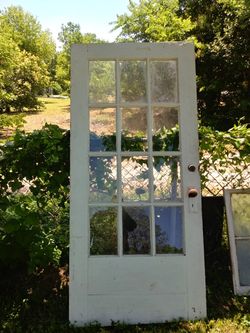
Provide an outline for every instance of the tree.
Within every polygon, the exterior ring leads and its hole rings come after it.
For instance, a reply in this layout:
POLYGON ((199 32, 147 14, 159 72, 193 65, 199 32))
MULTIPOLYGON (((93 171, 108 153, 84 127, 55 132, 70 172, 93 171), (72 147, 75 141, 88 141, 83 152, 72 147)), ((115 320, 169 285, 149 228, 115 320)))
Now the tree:
POLYGON ((21 7, 11 7, 0 13, 0 61, 1 65, 0 70, 0 113, 8 112, 14 109, 20 111, 27 109, 37 109, 40 105, 37 98, 38 94, 43 93, 44 89, 48 87, 50 82, 49 71, 51 67, 51 63, 55 54, 55 45, 47 32, 43 32, 40 25, 31 14, 25 13, 21 7))
POLYGON ((245 117, 245 123, 250 121, 249 109, 250 107, 250 8, 244 0, 237 1, 231 0, 218 0, 213 2, 205 0, 197 1, 186 1, 186 11, 190 14, 191 20, 197 23, 191 34, 195 35, 200 46, 197 50, 198 97, 200 116, 203 124, 211 125, 219 129, 227 129, 237 122, 241 117, 245 117))
POLYGON ((189 17, 185 18, 181 16, 178 0, 140 0, 139 4, 137 4, 131 0, 130 0, 128 8, 130 14, 119 15, 118 14, 114 29, 122 28, 117 41, 123 41, 152 42, 157 42, 178 40, 182 40, 186 38, 186 34, 192 29, 193 25, 189 17))
POLYGON ((9 112, 13 109, 21 111, 25 108, 32 109, 36 108, 40 105, 37 100, 37 96, 41 91, 44 88, 49 84, 49 79, 47 70, 45 64, 40 62, 38 57, 27 52, 20 50, 13 40, 9 39, 7 34, 0 34, 0 61, 1 65, 0 72, 0 113, 9 112))
POLYGON ((58 39, 62 44, 63 51, 67 54, 68 57, 70 57, 70 53, 71 45, 75 43, 82 43, 83 41, 83 36, 80 29, 80 25, 79 24, 75 24, 71 22, 68 22, 65 26, 63 23, 61 27, 61 31, 58 35, 58 39))
POLYGON ((122 28, 118 41, 133 40, 143 42, 154 42, 189 39, 194 41, 196 48, 198 108, 200 118, 203 125, 210 125, 219 129, 227 129, 244 116, 246 123, 250 121, 249 109, 250 105, 250 13, 249 0, 216 0, 212 1, 206 0, 141 0, 138 5, 131 0, 128 8, 131 13, 118 16, 114 29, 122 28))
POLYGON ((69 93, 70 85, 70 66, 71 46, 76 43, 76 44, 87 43, 100 43, 104 42, 96 37, 96 35, 92 33, 88 33, 82 34, 81 32, 80 25, 70 22, 68 22, 65 26, 64 23, 61 27, 61 31, 58 35, 58 39, 62 44, 62 51, 58 55, 57 59, 56 72, 56 79, 62 88, 64 92, 69 93))
POLYGON ((49 66, 51 62, 55 56, 55 44, 49 31, 43 31, 41 26, 34 16, 29 13, 24 11, 21 6, 10 6, 5 10, 0 13, 0 24, 2 28, 8 29, 10 38, 14 41, 21 51, 25 50, 27 52, 38 57, 42 61, 49 66))

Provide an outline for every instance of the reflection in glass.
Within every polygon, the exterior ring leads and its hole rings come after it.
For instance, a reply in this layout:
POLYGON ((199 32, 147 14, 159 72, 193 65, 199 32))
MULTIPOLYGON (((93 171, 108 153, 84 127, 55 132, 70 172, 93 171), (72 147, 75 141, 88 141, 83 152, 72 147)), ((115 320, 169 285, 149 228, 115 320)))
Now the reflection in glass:
POLYGON ((169 61, 151 61, 151 87, 152 101, 155 102, 166 102, 164 103, 170 102, 174 103, 178 102, 177 83, 177 66, 176 61, 171 60, 169 61))
POLYGON ((156 254, 173 253, 183 253, 183 242, 182 219, 182 207, 155 207, 155 227, 156 249, 156 254))
POLYGON ((124 201, 145 201, 149 199, 149 194, 148 187, 149 181, 148 176, 149 178, 148 162, 147 157, 141 156, 136 157, 123 157, 121 166, 122 170, 122 196, 124 201))
POLYGON ((91 207, 89 211, 90 229, 90 255, 117 255, 117 208, 105 207, 91 207))
POLYGON ((127 108, 122 110, 122 151, 143 151, 147 150, 147 108, 127 108))
POLYGON ((250 236, 250 193, 232 193, 231 196, 231 200, 233 216, 234 226, 235 232, 235 236, 250 236))
POLYGON ((90 140, 90 151, 116 151, 116 120, 115 122, 116 113, 114 108, 90 108, 89 113, 89 118, 90 140))
POLYGON ((123 207, 122 215, 123 225, 123 254, 150 254, 150 211, 149 207, 123 207))
POLYGON ((176 200, 180 199, 181 195, 181 188, 180 165, 178 157, 161 156, 153 158, 153 165, 154 187, 154 200, 176 200))
POLYGON ((250 286, 250 239, 244 240, 240 239, 242 240, 236 240, 236 250, 238 262, 238 266, 240 285, 243 286, 250 286))
POLYGON ((115 61, 89 61, 89 103, 114 103, 116 99, 115 96, 115 61))
POLYGON ((178 109, 176 108, 162 107, 154 107, 153 109, 154 129, 153 127, 154 133, 162 129, 163 128, 170 129, 177 126, 178 124, 178 109))
POLYGON ((146 102, 147 98, 146 89, 146 61, 121 61, 119 65, 120 65, 120 76, 121 98, 121 102, 146 102))
POLYGON ((158 107, 154 107, 153 110, 153 151, 179 151, 179 136, 178 115, 178 108, 158 107))
POLYGON ((116 157, 89 157, 89 179, 90 185, 89 202, 117 202, 117 178, 116 161, 116 157))

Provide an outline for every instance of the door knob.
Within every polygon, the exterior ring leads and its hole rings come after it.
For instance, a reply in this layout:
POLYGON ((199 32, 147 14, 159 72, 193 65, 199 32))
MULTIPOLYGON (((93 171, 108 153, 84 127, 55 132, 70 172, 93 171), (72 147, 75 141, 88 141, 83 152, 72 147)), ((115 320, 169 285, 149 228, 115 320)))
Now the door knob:
POLYGON ((190 188, 188 191, 188 196, 189 198, 193 198, 197 196, 198 194, 198 190, 194 188, 190 188))

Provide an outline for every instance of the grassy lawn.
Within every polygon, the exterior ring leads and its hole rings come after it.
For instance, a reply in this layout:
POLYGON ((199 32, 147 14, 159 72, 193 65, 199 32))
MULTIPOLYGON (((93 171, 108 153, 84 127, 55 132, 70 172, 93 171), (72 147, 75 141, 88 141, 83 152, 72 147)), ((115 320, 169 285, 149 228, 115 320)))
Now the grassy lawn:
POLYGON ((44 109, 40 111, 36 112, 27 112, 24 118, 26 123, 24 125, 24 130, 29 132, 36 129, 40 129, 47 123, 55 124, 65 129, 69 129, 70 125, 70 98, 63 99, 57 98, 47 98, 43 97, 38 99, 44 104, 44 109))
POLYGON ((22 113, 13 113, 4 115, 0 115, 0 143, 3 142, 11 136, 17 127, 27 132, 32 132, 33 130, 40 129, 47 123, 50 124, 55 124, 59 126, 64 129, 70 129, 70 99, 68 98, 63 99, 59 98, 54 98, 40 97, 39 101, 43 103, 43 107, 37 111, 26 111, 22 113))

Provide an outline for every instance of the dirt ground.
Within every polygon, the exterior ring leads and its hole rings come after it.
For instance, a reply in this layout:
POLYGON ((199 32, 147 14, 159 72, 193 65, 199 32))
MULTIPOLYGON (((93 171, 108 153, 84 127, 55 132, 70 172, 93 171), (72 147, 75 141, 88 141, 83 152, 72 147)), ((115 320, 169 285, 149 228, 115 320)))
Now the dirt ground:
POLYGON ((41 129, 46 123, 55 124, 61 127, 61 128, 68 129, 70 128, 70 114, 69 112, 65 112, 65 114, 59 114, 53 113, 49 114, 39 113, 27 115, 25 118, 26 123, 24 124, 23 129, 28 132, 30 132, 36 129, 41 129))
POLYGON ((30 132, 36 129, 41 129, 46 123, 55 124, 65 129, 70 129, 70 102, 69 98, 65 99, 53 98, 41 98, 41 100, 44 104, 46 108, 42 111, 28 113, 24 118, 25 119, 25 123, 23 127, 24 131, 30 132))

